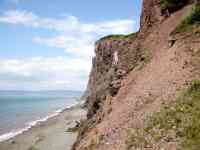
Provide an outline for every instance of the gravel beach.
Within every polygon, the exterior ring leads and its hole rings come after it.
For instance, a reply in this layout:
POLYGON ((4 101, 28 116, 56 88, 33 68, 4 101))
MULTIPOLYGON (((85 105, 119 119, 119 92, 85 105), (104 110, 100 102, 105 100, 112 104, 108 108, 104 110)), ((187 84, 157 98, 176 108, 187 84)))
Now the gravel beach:
POLYGON ((78 133, 74 133, 66 132, 67 129, 75 126, 77 121, 84 119, 86 112, 85 110, 78 106, 75 107, 71 108, 64 111, 57 116, 54 117, 33 127, 29 130, 13 138, 6 141, 0 143, 0 150, 70 150, 71 147, 75 141, 78 133))

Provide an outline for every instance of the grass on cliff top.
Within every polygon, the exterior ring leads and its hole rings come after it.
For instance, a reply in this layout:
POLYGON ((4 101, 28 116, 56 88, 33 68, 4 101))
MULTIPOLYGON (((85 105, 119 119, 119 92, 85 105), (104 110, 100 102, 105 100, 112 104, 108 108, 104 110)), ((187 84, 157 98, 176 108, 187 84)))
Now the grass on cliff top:
POLYGON ((192 82, 189 88, 184 91, 177 99, 175 103, 162 107, 159 112, 155 113, 146 120, 146 125, 144 129, 132 129, 129 133, 129 137, 127 141, 127 150, 148 147, 153 147, 153 144, 158 143, 164 140, 169 142, 175 140, 178 144, 178 150, 195 150, 199 149, 200 145, 200 88, 200 81, 198 80, 192 82))
POLYGON ((162 10, 168 10, 169 12, 173 12, 179 9, 185 5, 186 3, 187 5, 187 0, 160 0, 160 5, 162 10))
POLYGON ((135 39, 136 38, 136 34, 138 33, 130 33, 132 34, 124 35, 121 34, 117 35, 109 35, 102 38, 98 41, 96 42, 100 42, 106 40, 119 40, 123 39, 121 40, 126 39, 135 39))
POLYGON ((194 7, 191 14, 182 21, 181 24, 178 25, 175 30, 174 33, 178 33, 187 31, 193 26, 191 25, 197 24, 195 25, 200 25, 200 5, 198 5, 194 6, 194 7))

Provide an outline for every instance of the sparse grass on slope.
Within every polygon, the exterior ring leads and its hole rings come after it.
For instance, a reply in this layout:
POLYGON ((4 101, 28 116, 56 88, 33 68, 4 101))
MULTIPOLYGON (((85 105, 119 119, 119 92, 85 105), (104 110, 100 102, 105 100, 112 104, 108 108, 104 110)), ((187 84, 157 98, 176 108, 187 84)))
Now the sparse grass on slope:
POLYGON ((196 24, 199 25, 200 23, 200 5, 196 5, 193 9, 191 14, 182 21, 181 24, 176 27, 175 32, 176 33, 184 32, 191 28, 192 26, 192 25, 196 24))
POLYGON ((168 141, 166 142, 175 141, 178 143, 178 150, 198 150, 200 146, 200 89, 200 82, 199 80, 193 81, 189 88, 182 93, 177 99, 175 103, 167 106, 162 107, 160 111, 155 113, 147 119, 146 125, 144 129, 138 129, 130 130, 129 135, 127 142, 127 148, 128 150, 147 147, 153 147, 153 144, 158 143, 162 143, 162 141, 168 141))

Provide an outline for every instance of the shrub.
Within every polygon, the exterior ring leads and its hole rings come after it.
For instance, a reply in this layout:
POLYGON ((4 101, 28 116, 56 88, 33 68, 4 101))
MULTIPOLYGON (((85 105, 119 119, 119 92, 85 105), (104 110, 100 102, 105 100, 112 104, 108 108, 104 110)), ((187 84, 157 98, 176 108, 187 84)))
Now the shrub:
POLYGON ((179 9, 184 6, 187 2, 187 0, 160 0, 160 5, 162 10, 168 10, 169 12, 173 12, 179 9))
POLYGON ((79 127, 77 126, 69 128, 65 131, 68 132, 73 132, 71 133, 78 132, 79 131, 79 127))
POLYGON ((144 48, 146 49, 140 50, 141 51, 140 58, 140 59, 135 66, 136 69, 136 66, 138 70, 139 68, 139 70, 143 68, 144 66, 150 62, 153 56, 152 55, 152 51, 148 49, 144 48))
POLYGON ((176 27, 175 32, 176 33, 178 33, 186 31, 191 27, 191 25, 195 24, 199 24, 200 22, 200 5, 196 5, 193 9, 191 14, 182 21, 181 24, 176 27))
POLYGON ((34 146, 32 146, 27 149, 29 150, 39 150, 34 146))
POLYGON ((200 5, 196 5, 193 10, 190 16, 188 18, 187 16, 187 20, 186 18, 188 24, 200 23, 200 5))

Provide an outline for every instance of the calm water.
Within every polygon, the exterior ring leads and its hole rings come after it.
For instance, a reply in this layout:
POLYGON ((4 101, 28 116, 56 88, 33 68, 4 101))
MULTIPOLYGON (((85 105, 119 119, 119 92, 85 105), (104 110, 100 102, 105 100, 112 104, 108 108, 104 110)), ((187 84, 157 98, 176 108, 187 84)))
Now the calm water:
POLYGON ((47 91, 39 92, 9 91, 0 91, 0 140, 2 136, 6 137, 4 136, 9 132, 13 134, 16 131, 24 128, 29 126, 39 120, 44 119, 51 115, 59 112, 65 108, 77 103, 77 99, 81 96, 81 92, 65 91, 47 91))

